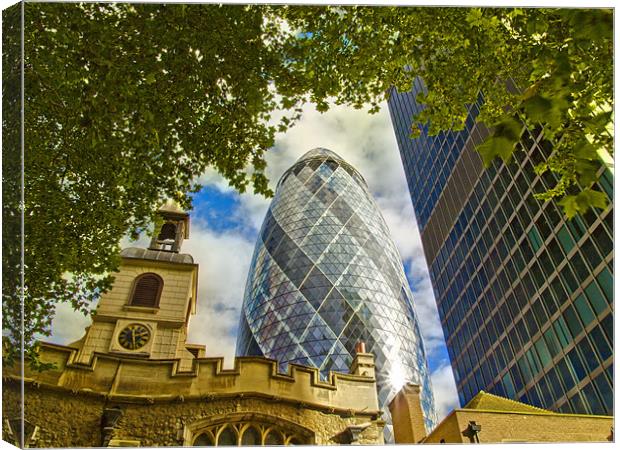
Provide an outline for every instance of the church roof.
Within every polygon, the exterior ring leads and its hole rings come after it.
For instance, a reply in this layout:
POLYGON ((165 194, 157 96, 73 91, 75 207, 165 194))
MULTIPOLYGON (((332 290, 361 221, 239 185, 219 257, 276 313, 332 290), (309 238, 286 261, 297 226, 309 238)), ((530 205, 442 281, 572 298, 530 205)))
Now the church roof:
POLYGON ((173 199, 169 199, 159 208, 158 212, 170 213, 187 216, 189 214, 181 208, 176 201, 172 200, 173 199))
POLYGON ((550 411, 530 405, 482 391, 481 391, 476 395, 462 409, 481 410, 504 412, 538 413, 555 414, 554 412, 550 411))
POLYGON ((121 250, 121 257, 130 258, 152 260, 177 263, 190 264, 194 263, 193 257, 189 254, 183 254, 167 251, 161 251, 135 247, 131 247, 121 250))

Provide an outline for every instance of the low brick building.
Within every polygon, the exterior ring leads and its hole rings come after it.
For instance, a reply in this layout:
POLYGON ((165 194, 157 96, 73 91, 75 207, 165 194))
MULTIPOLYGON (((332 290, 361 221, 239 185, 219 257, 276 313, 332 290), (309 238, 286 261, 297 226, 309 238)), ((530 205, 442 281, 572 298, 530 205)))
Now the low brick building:
POLYGON ((419 386, 407 384, 399 393, 390 404, 396 443, 415 443, 426 444, 449 443, 558 442, 604 442, 613 440, 613 417, 603 416, 556 413, 495 395, 481 391, 466 405, 449 413, 438 426, 427 435, 423 427, 422 412, 419 403, 419 386))

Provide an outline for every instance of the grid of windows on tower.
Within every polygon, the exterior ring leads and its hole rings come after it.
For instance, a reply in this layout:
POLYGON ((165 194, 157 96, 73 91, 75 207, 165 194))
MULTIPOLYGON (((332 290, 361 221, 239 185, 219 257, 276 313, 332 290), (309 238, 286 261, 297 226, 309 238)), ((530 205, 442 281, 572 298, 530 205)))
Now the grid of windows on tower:
MULTIPOLYGON (((513 161, 507 165, 497 161, 487 170, 462 173, 459 158, 465 158, 464 146, 482 142, 481 123, 439 139, 426 136, 412 141, 405 134, 411 123, 410 112, 421 105, 410 105, 414 93, 394 94, 390 100, 390 109, 425 249, 431 256, 429 270, 461 402, 465 403, 481 390, 497 393, 537 406, 568 413, 612 414, 613 332, 613 177, 605 167, 599 170, 600 177, 594 188, 606 194, 610 201, 606 210, 594 209, 569 221, 554 202, 541 202, 533 196, 556 185, 558 178, 548 172, 539 177, 533 168, 551 154, 552 148, 539 130, 524 130, 513 161), (427 228, 428 223, 436 224, 449 223, 445 234, 427 228), (439 195, 424 198, 425 193, 436 191, 439 195), (457 153, 456 163, 445 158, 457 153), (450 201, 440 198, 447 195, 455 196, 450 201), (420 178, 415 171, 427 174, 420 178), (448 176, 443 174, 448 164, 448 176)), ((478 112, 473 104, 470 117, 478 112)))

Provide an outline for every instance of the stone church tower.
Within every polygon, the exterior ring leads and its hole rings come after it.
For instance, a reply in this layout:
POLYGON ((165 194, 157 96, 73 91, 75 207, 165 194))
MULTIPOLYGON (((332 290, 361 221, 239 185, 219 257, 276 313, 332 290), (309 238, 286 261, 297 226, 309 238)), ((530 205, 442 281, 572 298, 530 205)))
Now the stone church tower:
POLYGON ((148 249, 134 247, 123 249, 121 253, 122 261, 112 289, 101 297, 91 325, 82 339, 73 345, 80 347, 76 363, 89 364, 95 352, 134 356, 151 359, 179 359, 180 370, 189 370, 195 357, 204 356, 204 346, 186 344, 187 330, 190 316, 196 312, 198 266, 190 255, 180 253, 183 240, 189 238, 189 215, 171 201, 159 209, 155 232, 148 249))

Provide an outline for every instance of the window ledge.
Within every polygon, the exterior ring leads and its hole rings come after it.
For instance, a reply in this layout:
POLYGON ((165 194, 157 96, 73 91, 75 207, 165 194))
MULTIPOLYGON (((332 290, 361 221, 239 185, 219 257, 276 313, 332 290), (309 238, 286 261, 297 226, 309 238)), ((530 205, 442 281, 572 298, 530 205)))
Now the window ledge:
POLYGON ((122 310, 138 312, 151 313, 157 314, 159 311, 159 307, 148 307, 142 306, 128 305, 124 305, 122 310))

